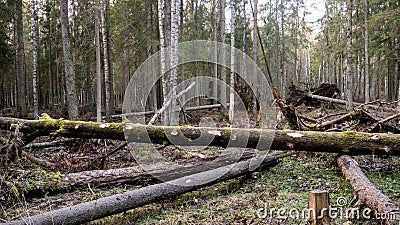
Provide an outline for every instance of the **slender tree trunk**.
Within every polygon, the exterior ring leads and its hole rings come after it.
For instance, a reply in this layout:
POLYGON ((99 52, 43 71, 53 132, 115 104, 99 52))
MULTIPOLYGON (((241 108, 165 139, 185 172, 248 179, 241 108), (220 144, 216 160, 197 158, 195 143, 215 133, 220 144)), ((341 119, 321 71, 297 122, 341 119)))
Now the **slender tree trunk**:
POLYGON ((109 99, 110 114, 113 114, 115 111, 115 100, 113 72, 112 55, 111 49, 111 45, 110 18, 110 0, 106 0, 105 11, 106 32, 107 49, 108 63, 109 83, 110 101, 109 99))
POLYGON ((253 97, 253 112, 256 112, 258 107, 257 106, 258 85, 257 63, 258 61, 258 22, 257 24, 258 16, 258 0, 254 0, 254 13, 253 18, 254 22, 253 35, 253 51, 254 69, 253 67, 254 75, 253 73, 254 78, 253 91, 254 92, 253 97))
POLYGON ((104 65, 105 92, 105 103, 106 117, 106 121, 111 121, 111 94, 112 96, 111 89, 110 70, 109 65, 110 67, 109 58, 109 43, 107 39, 108 35, 108 31, 106 13, 106 8, 110 1, 106 0, 101 0, 101 8, 100 6, 101 12, 102 29, 103 43, 104 65))
POLYGON ((95 5, 96 5, 95 12, 95 36, 96 56, 96 90, 97 88, 96 97, 96 108, 97 122, 100 122, 102 117, 101 111, 102 107, 102 86, 101 88, 102 83, 101 64, 101 52, 100 35, 100 13, 99 6, 100 8, 99 0, 96 0, 95 5))
POLYGON ((33 64, 32 62, 33 67, 32 76, 33 96, 34 112, 34 118, 35 120, 39 119, 38 104, 37 82, 37 53, 38 55, 37 48, 37 35, 36 28, 37 24, 36 17, 35 0, 31 0, 31 12, 32 16, 31 20, 32 26, 32 30, 33 50, 33 64))
MULTIPOLYGON (((165 2, 165 10, 164 8, 165 14, 165 47, 167 51, 167 48, 171 47, 171 33, 172 29, 171 24, 172 26, 171 10, 171 6, 174 2, 173 1, 175 0, 164 0, 165 2)), ((172 85, 168 85, 171 83, 172 70, 168 71, 165 71, 164 77, 164 82, 165 82, 163 87, 164 97, 164 103, 168 101, 168 95, 172 90, 172 85)), ((171 120, 170 112, 169 110, 165 110, 163 114, 164 114, 164 116, 163 121, 164 125, 170 125, 171 123, 170 118, 171 120)), ((165 51, 165 55, 166 65, 170 66, 171 64, 171 57, 170 52, 165 51)))
POLYGON ((229 119, 231 124, 233 124, 234 116, 234 111, 235 101, 234 97, 235 89, 235 74, 234 70, 235 66, 235 56, 234 52, 235 42, 235 23, 236 17, 235 2, 231 1, 230 5, 231 13, 231 59, 231 65, 230 84, 230 96, 229 115, 229 119))
MULTIPOLYGON (((221 0, 219 1, 220 7, 220 27, 221 43, 225 44, 226 40, 225 23, 225 12, 226 4, 225 0, 221 0)), ((227 102, 226 89, 226 85, 222 85, 221 88, 221 93, 220 97, 222 105, 225 106, 227 102)), ((226 50, 225 45, 224 46, 223 44, 221 51, 221 55, 220 59, 223 60, 220 62, 224 65, 225 65, 226 61, 226 50)), ((226 84, 226 67, 222 65, 221 70, 221 81, 226 84)))
POLYGON ((352 0, 348 0, 347 13, 348 20, 347 41, 347 77, 346 94, 347 100, 346 109, 349 111, 353 111, 353 95, 352 91, 353 85, 353 79, 352 50, 352 11, 353 9, 352 4, 353 6, 352 0))
POLYGON ((24 53, 23 28, 22 2, 22 0, 17 0, 16 3, 16 10, 17 16, 16 20, 17 34, 17 109, 20 117, 26 117, 27 115, 25 87, 25 81, 24 68, 25 64, 24 53))
POLYGON ((179 21, 179 8, 180 10, 179 4, 179 0, 171 0, 171 54, 170 52, 171 58, 171 77, 172 91, 171 96, 170 119, 170 125, 176 125, 175 111, 176 105, 176 95, 178 70, 177 66, 178 60, 178 45, 179 25, 178 27, 179 21))
POLYGON ((287 81, 285 66, 285 54, 286 56, 285 49, 285 40, 284 21, 284 16, 285 8, 283 0, 281 0, 280 4, 281 10, 281 36, 282 34, 281 43, 281 48, 282 48, 280 60, 280 71, 282 79, 282 92, 285 96, 286 93, 286 89, 287 81))
POLYGON ((62 31, 63 53, 64 53, 65 75, 65 79, 67 95, 68 112, 70 119, 75 120, 78 118, 78 109, 76 93, 75 82, 75 75, 73 62, 71 56, 71 50, 69 36, 69 31, 68 4, 68 0, 60 0, 61 27, 62 31))
POLYGON ((368 47, 369 43, 368 36, 368 11, 369 9, 368 4, 368 0, 364 0, 365 10, 365 20, 364 24, 365 30, 364 29, 365 34, 365 38, 364 42, 365 48, 365 92, 364 90, 365 96, 365 102, 369 102, 371 101, 370 90, 369 91, 370 87, 369 66, 369 54, 368 47))

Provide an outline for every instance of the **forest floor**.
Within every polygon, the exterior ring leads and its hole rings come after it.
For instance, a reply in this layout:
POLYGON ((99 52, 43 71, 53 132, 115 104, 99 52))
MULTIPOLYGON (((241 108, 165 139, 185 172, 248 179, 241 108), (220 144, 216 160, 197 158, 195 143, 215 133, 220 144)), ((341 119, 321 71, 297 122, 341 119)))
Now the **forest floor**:
MULTIPOLYGON (((344 213, 342 217, 337 210, 337 218, 330 224, 344 224, 347 220, 344 215, 346 209, 351 207, 356 203, 355 194, 350 185, 344 178, 334 159, 328 153, 299 153, 290 157, 280 160, 279 164, 267 170, 221 183, 182 195, 178 197, 153 204, 95 221, 89 224, 308 224, 306 219, 302 218, 302 211, 308 207, 308 192, 316 189, 329 190, 332 207, 336 207, 344 213), (287 211, 281 215, 288 218, 278 218, 278 209, 283 209, 287 211), (338 205, 338 199, 346 200, 338 205), (299 218, 290 218, 297 217, 299 211, 299 218)), ((134 184, 125 184, 108 187, 96 187, 90 186, 78 189, 71 193, 52 195, 41 198, 20 199, 11 205, 2 206, 3 219, 9 220, 18 217, 36 214, 112 195, 141 187, 134 184)), ((400 158, 382 158, 370 156, 360 156, 355 158, 369 179, 398 204, 400 204, 400 158)), ((382 224, 377 220, 358 219, 346 224, 382 224)), ((129 160, 130 154, 127 149, 119 153, 119 159, 129 160)))
MULTIPOLYGON (((302 213, 308 206, 308 193, 313 190, 320 189, 329 191, 331 206, 337 208, 336 218, 332 220, 330 224, 381 224, 380 220, 366 219, 347 219, 345 211, 357 204, 357 198, 348 181, 346 181, 334 157, 325 153, 307 153, 299 152, 294 155, 280 160, 278 164, 264 171, 255 172, 250 175, 217 184, 170 199, 162 201, 89 223, 90 224, 308 224, 302 213), (280 210, 282 218, 279 218, 278 210, 280 210)), ((74 192, 47 196, 40 198, 21 198, 11 202, 5 202, 1 198, 0 223, 23 217, 53 210, 139 188, 147 184, 130 183, 100 187, 92 186, 76 189, 74 192)), ((63 173, 67 173, 101 168, 97 161, 90 160, 120 145, 118 141, 78 140, 64 146, 35 150, 34 155, 38 158, 46 158, 60 166, 57 170, 63 173)), ((356 156, 355 159, 369 179, 385 194, 389 196, 395 203, 400 204, 400 157, 356 156)), ((136 165, 135 160, 126 147, 107 158, 106 168, 122 168, 136 165)), ((163 155, 173 161, 182 161, 199 157, 174 146, 160 148, 163 155)), ((204 110, 193 116, 191 123, 198 123, 198 118, 209 116, 222 126, 225 120, 218 110, 210 110, 207 114, 204 110)), ((200 152, 206 156, 217 155, 224 150, 220 148, 210 147, 200 152)), ((24 170, 34 170, 35 165, 24 165, 24 170)), ((49 141, 50 138, 42 137, 38 142, 49 141)), ((361 208, 359 217, 362 217, 362 211, 366 208, 361 208)))

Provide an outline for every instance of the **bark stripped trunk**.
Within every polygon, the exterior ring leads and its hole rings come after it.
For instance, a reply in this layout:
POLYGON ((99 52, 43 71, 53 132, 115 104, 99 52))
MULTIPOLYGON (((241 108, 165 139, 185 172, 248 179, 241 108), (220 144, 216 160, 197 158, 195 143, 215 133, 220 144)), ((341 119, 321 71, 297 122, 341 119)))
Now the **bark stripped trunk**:
POLYGON ((62 31, 63 52, 64 56, 65 72, 65 79, 66 85, 65 83, 67 93, 68 113, 70 119, 75 120, 78 118, 78 109, 76 93, 75 82, 75 75, 73 62, 71 56, 71 50, 69 36, 69 31, 68 4, 68 0, 60 0, 61 27, 62 31))

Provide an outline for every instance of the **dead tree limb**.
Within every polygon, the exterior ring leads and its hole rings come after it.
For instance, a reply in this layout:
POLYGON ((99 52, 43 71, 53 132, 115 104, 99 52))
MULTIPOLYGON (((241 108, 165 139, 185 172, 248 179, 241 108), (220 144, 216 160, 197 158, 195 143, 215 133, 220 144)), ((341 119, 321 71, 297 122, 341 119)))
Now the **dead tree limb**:
MULTIPOLYGON (((313 94, 309 93, 304 94, 308 97, 319 100, 334 103, 344 105, 347 103, 345 102, 347 101, 338 99, 330 98, 313 94)), ((386 111, 396 112, 396 109, 394 108, 383 107, 374 105, 368 105, 368 107, 376 110, 381 109, 385 110, 386 111)), ((366 105, 362 103, 354 103, 353 102, 354 106, 357 106, 362 107, 366 105)))
MULTIPOLYGON (((172 98, 169 99, 169 100, 165 102, 161 109, 156 112, 148 124, 150 125, 154 124, 155 120, 172 104, 172 98)), ((188 92, 188 91, 194 87, 195 83, 194 81, 191 85, 176 95, 176 99, 180 98, 182 96, 188 92)))
POLYGON ((187 126, 149 126, 140 124, 124 123, 103 123, 76 121, 60 120, 51 119, 49 116, 44 116, 39 120, 25 120, 10 118, 0 118, 0 129, 12 128, 14 123, 21 123, 19 131, 25 134, 36 131, 42 135, 48 135, 51 133, 55 133, 63 137, 70 137, 122 140, 130 142, 162 144, 167 145, 205 145, 201 142, 191 141, 200 137, 202 133, 210 135, 212 140, 209 144, 210 146, 231 147, 242 147, 253 148, 270 146, 270 140, 264 141, 259 137, 266 136, 274 137, 270 149, 275 150, 292 150, 318 152, 322 152, 339 153, 351 155, 400 155, 400 135, 394 134, 378 133, 380 134, 357 132, 345 132, 341 133, 335 132, 300 131, 282 130, 258 129, 222 128, 193 127, 187 126), (181 135, 183 135, 187 138, 183 140, 181 135))
MULTIPOLYGON (((247 151, 242 153, 225 155, 203 159, 189 160, 181 163, 155 164, 145 170, 140 166, 103 170, 95 170, 64 174, 53 174, 49 172, 44 172, 48 176, 45 180, 42 173, 36 171, 29 174, 24 174, 23 179, 19 183, 17 187, 20 193, 23 193, 25 198, 36 197, 49 193, 53 194, 65 192, 70 192, 78 188, 87 186, 88 184, 98 186, 108 186, 117 184, 132 183, 141 183, 150 184, 160 182, 157 178, 162 176, 164 181, 167 181, 193 174, 198 173, 232 164, 255 157, 255 153, 247 151), (28 181, 34 180, 37 183, 33 186, 24 184, 28 181)), ((270 156, 283 154, 281 153, 276 153, 270 156)))
MULTIPOLYGON (((249 169, 251 166, 251 160, 247 160, 235 164, 234 166, 230 165, 184 177, 164 183, 157 184, 126 192, 126 193, 114 195, 108 197, 63 208, 49 212, 25 218, 16 221, 12 221, 5 224, 40 224, 44 225, 49 224, 79 224, 91 221, 139 207, 186 193, 207 186, 251 173, 249 169), (219 173, 225 174, 214 180, 204 183, 202 181, 219 173)), ((277 159, 291 155, 292 153, 284 153, 284 154, 272 156, 266 156, 263 160, 260 169, 264 169, 274 164, 277 159)))
POLYGON ((337 162, 347 180, 349 181, 353 189, 356 193, 360 201, 376 213, 387 218, 393 218, 384 222, 387 224, 398 224, 400 220, 400 211, 399 207, 395 204, 385 195, 378 189, 374 185, 364 174, 359 167, 357 162, 351 157, 347 155, 343 155, 337 158, 337 162), (393 222, 398 221, 395 223, 393 222))
POLYGON ((55 164, 42 159, 37 158, 32 155, 29 153, 25 151, 22 151, 22 156, 24 157, 33 163, 44 167, 46 168, 53 169, 55 168, 55 164))

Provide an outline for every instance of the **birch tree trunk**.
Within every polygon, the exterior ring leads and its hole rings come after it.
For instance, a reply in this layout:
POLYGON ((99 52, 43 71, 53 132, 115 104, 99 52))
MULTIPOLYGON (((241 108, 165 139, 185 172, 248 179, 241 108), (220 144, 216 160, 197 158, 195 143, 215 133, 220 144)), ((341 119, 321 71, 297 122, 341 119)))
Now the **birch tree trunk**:
POLYGON ((235 21, 236 17, 235 4, 234 0, 230 1, 231 17, 231 65, 230 84, 230 96, 229 115, 229 120, 231 124, 233 124, 234 116, 234 109, 235 101, 234 97, 235 89, 235 73, 233 69, 234 69, 235 65, 235 56, 234 52, 235 42, 235 21))
POLYGON ((76 93, 75 82, 75 75, 73 62, 71 56, 71 50, 69 36, 69 31, 68 4, 68 0, 60 0, 60 9, 61 23, 62 35, 63 49, 65 69, 65 77, 67 97, 68 109, 69 118, 75 121, 78 117, 78 109, 76 93))
POLYGON ((33 61, 32 63, 33 67, 32 76, 33 96, 34 112, 34 118, 35 120, 39 119, 38 104, 37 82, 37 34, 36 29, 37 25, 36 14, 35 4, 35 0, 31 0, 31 12, 32 16, 31 20, 32 26, 32 31, 33 51, 33 61))
POLYGON ((347 13, 348 20, 347 41, 347 77, 346 94, 347 100, 346 109, 349 111, 353 111, 353 97, 352 93, 353 83, 352 54, 352 9, 353 11, 352 4, 352 0, 348 0, 347 13))
POLYGON ((25 96, 26 96, 25 91, 25 85, 24 66, 25 62, 24 57, 24 49, 23 32, 23 28, 22 5, 22 0, 17 0, 15 4, 16 4, 16 11, 17 15, 16 18, 17 40, 17 111, 19 112, 19 116, 22 117, 26 117, 27 115, 26 103, 25 96))
POLYGON ((172 0, 171 3, 171 58, 171 80, 172 88, 171 97, 170 118, 170 125, 176 125, 176 120, 175 116, 176 114, 175 110, 176 106, 176 95, 178 70, 177 66, 178 60, 178 49, 179 27, 179 17, 180 13, 179 0, 172 0))
POLYGON ((109 49, 108 51, 109 46, 108 45, 109 43, 107 39, 108 35, 108 29, 106 21, 106 5, 110 3, 109 2, 108 0, 101 0, 101 6, 100 8, 101 12, 102 30, 103 42, 104 64, 104 68, 105 90, 105 103, 106 117, 106 121, 111 121, 111 86, 109 62, 109 49))
POLYGON ((100 17, 99 6, 100 8, 99 0, 95 0, 95 31, 96 61, 96 87, 97 91, 96 98, 96 113, 97 117, 96 118, 97 122, 101 122, 102 116, 101 112, 102 106, 102 79, 101 68, 100 37, 100 17))
POLYGON ((369 36, 368 29, 368 13, 369 9, 368 4, 368 0, 366 0, 364 1, 365 7, 365 20, 364 24, 365 30, 365 71, 365 103, 370 102, 370 84, 369 65, 369 39, 368 34, 369 36))

